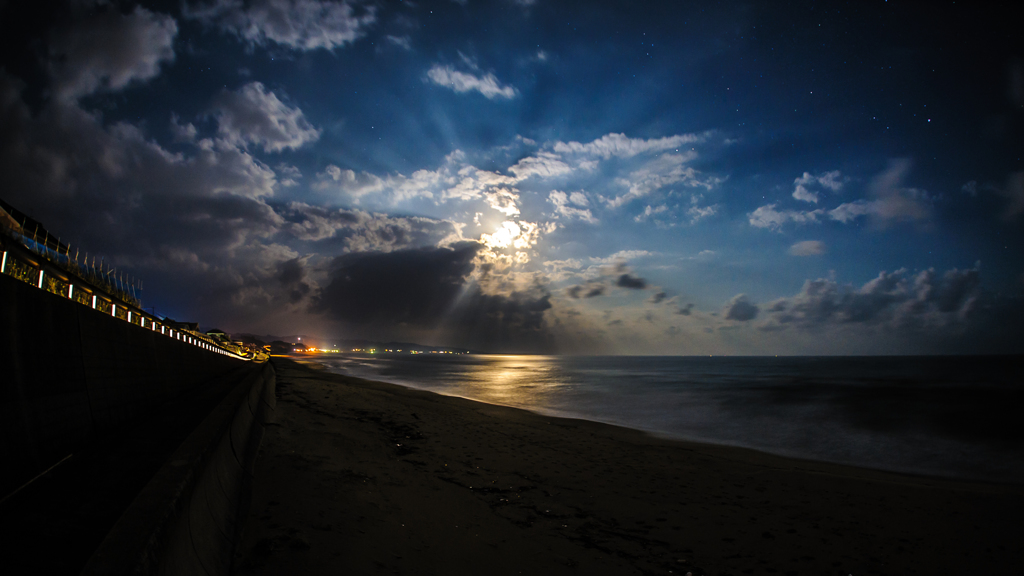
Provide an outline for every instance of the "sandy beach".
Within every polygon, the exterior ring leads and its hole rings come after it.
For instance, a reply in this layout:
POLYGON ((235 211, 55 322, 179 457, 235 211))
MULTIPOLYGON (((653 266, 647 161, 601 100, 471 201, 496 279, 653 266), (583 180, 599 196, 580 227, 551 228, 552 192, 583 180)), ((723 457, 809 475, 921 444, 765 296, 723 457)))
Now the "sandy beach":
POLYGON ((748 450, 660 439, 637 431, 580 420, 562 419, 386 384, 340 376, 276 357, 278 396, 276 423, 269 428, 256 466, 252 502, 235 566, 239 574, 711 574, 1012 574, 1024 567, 1024 486, 991 485, 902 475, 784 458, 748 450))

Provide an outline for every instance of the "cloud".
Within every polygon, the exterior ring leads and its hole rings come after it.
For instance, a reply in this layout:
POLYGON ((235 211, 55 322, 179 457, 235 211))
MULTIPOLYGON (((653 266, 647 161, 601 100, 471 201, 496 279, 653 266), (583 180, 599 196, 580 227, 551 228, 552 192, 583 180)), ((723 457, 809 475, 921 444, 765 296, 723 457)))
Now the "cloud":
POLYGON ((687 215, 691 216, 691 224, 694 224, 700 220, 714 215, 717 211, 718 206, 716 205, 702 207, 694 206, 687 210, 687 215))
POLYGON ((625 262, 636 259, 651 256, 656 254, 646 250, 621 250, 606 257, 601 258, 597 257, 590 257, 589 261, 597 265, 611 265, 609 271, 615 274, 628 270, 625 262))
POLYGON ((0 186, 5 190, 3 198, 28 213, 44 215, 48 227, 71 239, 84 257, 86 251, 146 279, 145 301, 160 304, 160 313, 196 315, 218 325, 240 325, 258 318, 269 323, 276 314, 285 314, 304 281, 312 290, 315 283, 308 275, 297 284, 279 281, 295 278, 294 265, 279 269, 278 264, 303 257, 274 238, 288 232, 287 222, 268 202, 279 183, 274 170, 231 142, 219 137, 184 142, 172 152, 150 139, 142 129, 125 121, 103 126, 100 116, 84 111, 73 102, 54 100, 40 114, 32 114, 20 97, 21 83, 0 71, 0 186))
POLYGON ((749 222, 752 226, 777 230, 783 225, 789 222, 800 223, 809 223, 818 222, 820 217, 824 214, 823 210, 804 211, 786 210, 776 210, 776 204, 770 204, 758 208, 748 215, 749 222))
POLYGON ((1006 186, 1001 189, 997 189, 996 192, 1007 199, 1007 204, 1003 213, 1004 220, 1015 220, 1020 214, 1024 213, 1024 171, 1012 173, 1008 178, 1006 186))
POLYGON ((311 292, 313 288, 313 283, 308 277, 307 262, 309 257, 298 257, 287 260, 276 262, 277 273, 274 278, 279 282, 284 289, 289 304, 296 304, 304 300, 311 292))
POLYGON ((486 293, 472 278, 480 244, 466 241, 447 248, 425 248, 384 253, 362 252, 338 256, 330 265, 329 281, 311 301, 311 310, 345 326, 355 327, 390 339, 429 334, 476 349, 495 349, 525 351, 552 351, 553 342, 544 314, 551 308, 549 292, 538 284, 505 293, 486 293))
POLYGON ((1007 295, 988 291, 983 288, 980 269, 977 263, 973 268, 938 271, 931 269, 915 272, 902 269, 891 272, 881 271, 877 277, 859 286, 830 279, 807 280, 798 294, 777 300, 766 311, 764 322, 756 328, 769 331, 790 332, 789 338, 806 338, 814 353, 839 353, 906 354, 1019 354, 1021 350, 1020 326, 1024 323, 1024 301, 1019 294, 1007 295))
POLYGON ((975 198, 981 190, 994 193, 1006 199, 1007 201, 1000 218, 1007 221, 1014 221, 1024 210, 1024 171, 1010 173, 1003 188, 990 184, 979 186, 978 182, 973 180, 966 183, 961 187, 962 191, 975 198))
POLYGON ((379 177, 365 172, 357 173, 352 170, 338 168, 340 167, 330 164, 325 167, 324 171, 316 174, 316 181, 312 186, 315 190, 326 191, 338 191, 349 195, 357 200, 361 197, 370 194, 380 192, 387 187, 387 183, 379 177))
POLYGON ((411 44, 411 39, 408 35, 399 37, 392 35, 387 35, 386 37, 387 41, 394 45, 402 48, 408 51, 412 49, 411 44))
POLYGON ((501 98, 512 99, 518 94, 517 90, 511 86, 503 86, 491 72, 483 76, 478 76, 456 70, 451 65, 443 66, 435 63, 427 73, 428 78, 435 84, 449 88, 456 92, 461 93, 476 91, 489 99, 501 98))
POLYGON ((564 175, 572 172, 572 168, 563 162, 559 156, 555 154, 547 152, 540 152, 535 156, 525 157, 508 169, 521 180, 527 179, 532 176, 538 176, 542 178, 549 178, 564 175))
POLYGON ((669 209, 667 205, 661 205, 654 208, 650 205, 646 205, 645 210, 633 218, 635 222, 641 222, 649 218, 654 215, 662 213, 667 212, 669 209))
MULTIPOLYGON (((552 262, 547 265, 559 272, 559 276, 564 277, 580 275, 588 279, 584 284, 567 287, 567 295, 571 298, 589 298, 605 294, 610 287, 614 286, 631 290, 639 290, 646 289, 648 285, 646 280, 634 274, 627 263, 627 259, 648 256, 652 253, 641 250, 624 250, 605 258, 597 258, 593 257, 589 259, 593 264, 581 273, 567 274, 561 271, 570 266, 563 261, 552 262)), ((582 263, 578 261, 571 261, 571 267, 577 269, 582 268, 582 263)))
POLYGON ((795 243, 790 247, 789 252, 791 255, 798 256, 812 256, 824 254, 826 251, 826 247, 823 242, 814 240, 808 240, 795 243))
POLYGON ((474 243, 466 243, 450 248, 421 248, 382 253, 376 252, 358 252, 336 257, 330 265, 330 280, 313 301, 313 310, 348 323, 362 325, 377 322, 393 326, 408 324, 416 326, 436 327, 455 303, 474 268, 474 260, 481 245, 474 243))
POLYGON ((253 82, 243 86, 236 92, 223 91, 217 99, 214 105, 218 122, 218 132, 221 138, 240 146, 250 144, 261 146, 267 152, 280 152, 286 149, 297 149, 305 144, 318 140, 321 132, 309 124, 298 107, 290 107, 280 100, 274 92, 266 90, 261 82, 253 82))
POLYGON ((191 122, 184 125, 179 124, 179 117, 175 114, 172 113, 170 121, 170 130, 175 141, 180 142, 195 142, 198 134, 196 127, 191 122))
POLYGON ((627 273, 625 273, 618 276, 616 283, 617 286, 630 289, 645 289, 647 286, 647 282, 643 278, 627 273))
POLYGON ((828 211, 829 217, 833 220, 845 223, 852 221, 861 216, 878 213, 879 209, 876 202, 861 199, 853 202, 842 204, 834 209, 828 211))
POLYGON ((627 158, 645 153, 662 152, 705 141, 710 134, 685 134, 653 139, 631 138, 622 133, 610 133, 585 144, 576 141, 564 142, 556 142, 553 146, 554 151, 559 153, 578 154, 600 157, 606 160, 614 157, 627 158))
POLYGON ((284 177, 280 181, 281 186, 286 187, 293 187, 298 185, 297 179, 298 180, 302 178, 302 173, 296 166, 280 163, 275 168, 278 174, 284 177))
POLYGON ((717 251, 705 249, 700 251, 697 255, 693 256, 684 257, 683 260, 688 260, 707 261, 715 259, 718 255, 717 251))
POLYGON ((897 159, 891 161, 888 169, 873 178, 869 185, 869 193, 877 200, 867 204, 872 209, 871 213, 877 223, 884 227, 896 222, 928 221, 932 216, 931 199, 926 191, 920 189, 904 187, 903 182, 913 163, 908 159, 897 159))
POLYGON ((680 183, 688 187, 698 187, 710 190, 721 181, 714 177, 702 179, 698 176, 699 172, 693 168, 683 165, 696 157, 695 152, 689 151, 681 154, 665 153, 652 160, 637 170, 631 172, 627 178, 620 178, 615 181, 619 184, 628 187, 628 192, 613 198, 607 201, 609 207, 615 208, 628 203, 635 199, 646 196, 655 191, 674 184, 680 183))
POLYGON ((739 294, 732 298, 725 306, 723 310, 723 315, 727 320, 746 321, 754 319, 758 314, 759 310, 758 306, 750 302, 745 294, 739 294))
POLYGON ((687 303, 685 306, 677 308, 676 313, 680 315, 686 316, 690 316, 695 305, 691 303, 687 303))
POLYGON ((123 89, 133 82, 145 82, 159 75, 161 63, 174 61, 173 42, 178 30, 174 17, 152 12, 140 6, 129 14, 123 15, 114 10, 109 10, 53 35, 50 44, 51 51, 49 69, 52 80, 52 91, 57 99, 70 101, 102 90, 115 91, 123 89))
POLYGON ((888 168, 873 178, 868 187, 868 193, 872 200, 862 199, 843 204, 828 212, 830 218, 840 222, 847 223, 861 216, 869 216, 875 224, 883 228, 897 222, 925 222, 933 217, 932 199, 925 190, 905 187, 901 184, 913 165, 908 159, 891 160, 888 168))
POLYGON ((814 192, 809 192, 805 186, 798 184, 795 189, 792 195, 795 199, 808 202, 818 203, 818 195, 814 192))
POLYGON ((575 299, 584 298, 591 298, 605 294, 606 286, 598 282, 588 282, 587 284, 570 286, 566 290, 567 295, 571 298, 575 299))
POLYGON ((555 218, 562 216, 568 219, 577 218, 589 223, 597 223, 590 210, 586 208, 579 208, 575 206, 586 206, 588 202, 585 196, 576 191, 569 196, 564 192, 555 190, 549 193, 548 201, 555 206, 555 218))
MULTIPOLYGON (((912 222, 925 223, 933 217, 932 197, 925 190, 903 186, 903 182, 912 165, 908 159, 891 160, 888 168, 873 178, 868 187, 869 199, 859 199, 842 204, 831 210, 819 209, 807 211, 797 210, 778 210, 775 203, 759 207, 748 215, 750 224, 756 227, 778 230, 786 223, 803 223, 818 222, 825 216, 834 221, 849 223, 862 216, 869 216, 876 225, 883 228, 897 222, 912 222)), ((838 170, 814 176, 806 172, 794 181, 796 186, 793 196, 799 200, 817 203, 820 196, 804 187, 812 184, 834 191, 840 190, 845 181, 838 170)))
POLYGON ((217 26, 221 29, 238 37, 252 46, 264 46, 273 43, 296 50, 334 49, 354 42, 365 34, 367 28, 376 21, 376 6, 361 7, 361 14, 357 14, 350 3, 325 0, 255 0, 245 3, 240 0, 217 0, 211 4, 186 6, 183 12, 186 17, 217 26))
POLYGON ((819 193, 808 189, 814 187, 824 188, 834 192, 840 191, 844 183, 844 180, 839 170, 824 172, 816 176, 804 171, 802 176, 794 180, 795 188, 792 195, 795 199, 807 202, 817 203, 819 199, 819 193))
POLYGON ((277 209, 287 223, 281 227, 298 239, 315 242, 337 239, 342 240, 345 250, 349 252, 369 251, 388 252, 402 249, 451 245, 463 240, 462 226, 453 222, 422 217, 402 217, 351 209, 331 209, 298 202, 293 202, 277 209))
POLYGON ((932 268, 913 275, 903 269, 892 272, 882 272, 875 278, 858 288, 829 279, 806 280, 797 296, 776 301, 769 310, 770 319, 767 326, 813 328, 828 325, 857 324, 883 324, 892 327, 912 327, 944 326, 966 318, 975 309, 979 295, 980 279, 979 268, 963 270, 952 269, 939 276, 932 268))
MULTIPOLYGON (((485 197, 490 193, 496 193, 499 198, 503 197, 508 200, 519 199, 514 190, 517 180, 514 178, 494 172, 480 169, 470 165, 462 165, 455 174, 448 181, 454 184, 443 191, 442 198, 449 199, 471 200, 485 197)), ((501 211, 511 213, 518 213, 518 209, 510 206, 501 211)))
POLYGON ((516 217, 520 212, 519 203, 520 197, 517 186, 518 178, 487 170, 482 170, 465 162, 465 155, 457 150, 447 156, 443 164, 435 170, 418 170, 411 175, 393 174, 381 177, 367 172, 357 172, 330 165, 316 175, 316 179, 312 186, 315 190, 345 194, 357 202, 364 199, 384 204, 394 204, 415 198, 428 198, 438 205, 451 201, 466 202, 481 201, 487 206, 509 217, 516 217))
POLYGON ((662 302, 667 298, 667 294, 663 291, 659 291, 648 298, 648 302, 653 304, 657 304, 662 302))

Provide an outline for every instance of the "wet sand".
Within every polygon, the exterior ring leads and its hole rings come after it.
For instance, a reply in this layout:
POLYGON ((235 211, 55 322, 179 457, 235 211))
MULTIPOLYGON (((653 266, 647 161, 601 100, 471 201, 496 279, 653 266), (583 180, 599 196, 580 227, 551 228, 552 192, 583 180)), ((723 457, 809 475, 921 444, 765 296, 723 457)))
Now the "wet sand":
POLYGON ((256 466, 252 504, 235 564, 237 574, 271 574, 734 574, 1012 574, 1024 567, 1024 486, 989 485, 902 475, 777 457, 749 450, 660 439, 633 430, 580 420, 555 418, 392 385, 339 376, 274 357, 278 386, 277 423, 269 428, 256 466))

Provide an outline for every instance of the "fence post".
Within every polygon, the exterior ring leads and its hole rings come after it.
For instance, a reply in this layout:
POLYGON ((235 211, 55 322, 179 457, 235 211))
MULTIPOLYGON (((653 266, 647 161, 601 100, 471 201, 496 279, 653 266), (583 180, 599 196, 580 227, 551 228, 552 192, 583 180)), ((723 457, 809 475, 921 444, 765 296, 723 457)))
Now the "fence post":
POLYGON ((3 251, 2 263, 0 263, 0 273, 5 273, 6 269, 7 251, 3 251))
POLYGON ((44 276, 44 272, 42 268, 41 267, 39 271, 38 284, 38 288, 42 289, 43 285, 44 276))

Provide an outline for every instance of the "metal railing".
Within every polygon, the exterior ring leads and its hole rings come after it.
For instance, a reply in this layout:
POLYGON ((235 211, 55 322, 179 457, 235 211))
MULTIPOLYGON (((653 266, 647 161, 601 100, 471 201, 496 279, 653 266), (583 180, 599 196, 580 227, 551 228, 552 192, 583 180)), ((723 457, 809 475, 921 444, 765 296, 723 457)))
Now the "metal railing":
POLYGON ((83 265, 65 253, 60 253, 61 244, 57 241, 57 248, 51 248, 47 239, 40 242, 6 225, 0 237, 2 256, 0 263, 0 274, 8 275, 46 291, 69 299, 98 311, 205 350, 238 359, 259 360, 261 355, 233 344, 218 341, 198 331, 183 327, 178 323, 159 318, 142 310, 140 301, 133 294, 135 287, 123 275, 103 266, 83 265))

